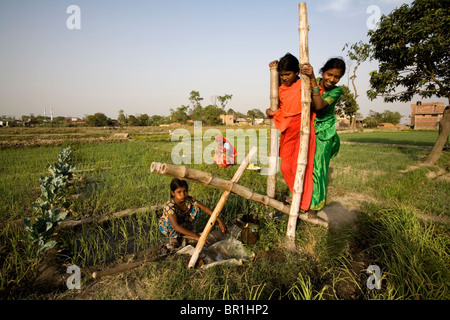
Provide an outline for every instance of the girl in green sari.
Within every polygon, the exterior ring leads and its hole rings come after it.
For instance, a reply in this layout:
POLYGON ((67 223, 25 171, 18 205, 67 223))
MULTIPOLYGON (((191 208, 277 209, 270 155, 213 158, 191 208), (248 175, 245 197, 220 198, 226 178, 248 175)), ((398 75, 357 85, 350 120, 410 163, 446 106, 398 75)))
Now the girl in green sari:
POLYGON ((314 158, 313 177, 313 191, 309 213, 311 215, 315 215, 315 212, 322 209, 325 205, 326 199, 326 190, 330 159, 336 156, 340 147, 340 141, 335 128, 335 124, 337 120, 335 116, 335 106, 343 91, 341 87, 335 86, 344 74, 346 69, 345 62, 340 58, 332 58, 319 70, 322 74, 322 78, 316 78, 311 64, 303 64, 302 73, 310 78, 312 90, 312 102, 316 115, 314 123, 316 138, 316 146, 314 158))

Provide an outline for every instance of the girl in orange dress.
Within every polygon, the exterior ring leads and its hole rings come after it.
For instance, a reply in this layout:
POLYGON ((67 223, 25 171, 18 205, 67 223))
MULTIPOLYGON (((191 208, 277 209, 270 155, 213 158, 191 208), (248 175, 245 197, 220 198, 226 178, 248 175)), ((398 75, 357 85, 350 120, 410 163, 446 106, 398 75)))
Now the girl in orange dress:
MULTIPOLYGON (((274 120, 276 127, 281 131, 279 155, 281 159, 280 165, 280 169, 291 193, 293 192, 295 177, 297 170, 297 160, 299 152, 301 119, 302 112, 301 107, 301 79, 298 77, 300 72, 298 59, 288 52, 280 61, 274 61, 269 64, 270 67, 276 66, 280 76, 279 99, 279 109, 275 111, 267 108, 266 115, 274 120)), ((314 130, 314 123, 315 113, 311 111, 311 123, 308 152, 302 196, 300 204, 300 209, 306 211, 309 209, 313 190, 313 183, 312 174, 316 140, 314 130)), ((286 201, 292 201, 288 197, 286 201)))

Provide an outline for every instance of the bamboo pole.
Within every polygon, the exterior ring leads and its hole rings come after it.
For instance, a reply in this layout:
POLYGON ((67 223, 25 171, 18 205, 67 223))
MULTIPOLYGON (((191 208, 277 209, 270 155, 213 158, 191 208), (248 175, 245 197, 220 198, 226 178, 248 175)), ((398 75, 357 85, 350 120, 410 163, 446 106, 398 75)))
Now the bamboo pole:
MULTIPOLYGON (((301 98, 301 116, 300 145, 297 163, 297 170, 294 185, 292 201, 290 209, 286 238, 287 246, 291 249, 295 248, 295 233, 301 198, 303 191, 303 185, 307 161, 309 137, 310 133, 310 106, 311 102, 310 81, 306 75, 301 74, 302 87, 301 98)), ((308 33, 309 27, 307 19, 307 14, 306 3, 299 3, 299 29, 300 51, 300 69, 303 63, 309 63, 308 40, 308 33)))
MULTIPOLYGON (((273 198, 257 193, 250 189, 234 182, 216 177, 209 173, 181 166, 164 163, 153 162, 151 165, 151 172, 156 174, 168 176, 181 179, 192 182, 199 183, 206 186, 226 191, 230 191, 248 200, 254 201, 274 208, 279 211, 285 214, 290 214, 290 206, 287 205, 273 198)), ((328 223, 322 219, 316 218, 308 218, 308 215, 300 215, 299 218, 307 222, 325 227, 328 227, 328 223)))
MULTIPOLYGON (((276 183, 276 175, 278 167, 278 130, 274 123, 273 119, 270 119, 270 142, 269 165, 269 170, 267 180, 267 196, 275 199, 276 183)), ((279 104, 279 76, 276 65, 270 68, 270 109, 274 111, 278 110, 279 104)))
POLYGON ((135 209, 128 209, 110 214, 101 215, 97 216, 92 216, 79 220, 75 220, 67 219, 63 221, 60 225, 55 228, 59 230, 70 228, 74 228, 85 224, 92 223, 101 223, 112 219, 116 219, 134 215, 135 214, 143 213, 148 211, 152 211, 161 210, 163 207, 163 205, 155 205, 150 207, 143 207, 135 209))
MULTIPOLYGON (((231 187, 230 190, 224 192, 219 200, 219 201, 209 219, 198 241, 195 249, 188 264, 188 268, 193 268, 197 261, 200 253, 204 245, 208 235, 212 228, 217 218, 225 204, 228 198, 231 193, 231 187)), ((231 181, 236 183, 240 178, 244 172, 248 165, 251 159, 255 154, 257 150, 257 147, 253 147, 234 175, 231 181)))
POLYGON ((91 276, 92 276, 93 279, 98 279, 98 278, 106 276, 115 274, 136 268, 141 266, 150 262, 154 262, 167 256, 173 253, 168 253, 156 257, 145 259, 135 262, 122 264, 116 267, 104 270, 98 271, 93 272, 91 276))

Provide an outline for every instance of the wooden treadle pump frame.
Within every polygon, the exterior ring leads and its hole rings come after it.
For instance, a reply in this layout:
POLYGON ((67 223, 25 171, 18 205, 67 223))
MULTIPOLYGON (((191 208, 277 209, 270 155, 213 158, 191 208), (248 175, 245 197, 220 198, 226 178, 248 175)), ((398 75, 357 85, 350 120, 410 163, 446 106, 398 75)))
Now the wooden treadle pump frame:
MULTIPOLYGON (((328 228, 328 223, 318 218, 309 218, 307 214, 299 214, 300 202, 303 191, 303 184, 307 162, 308 146, 310 131, 310 110, 311 100, 310 81, 307 76, 301 74, 302 86, 302 116, 300 133, 300 144, 292 202, 290 206, 274 199, 275 195, 275 176, 278 165, 278 133, 275 126, 271 123, 271 142, 269 168, 269 174, 267 182, 267 195, 256 194, 253 190, 237 184, 252 157, 256 152, 256 146, 251 150, 244 161, 239 167, 231 181, 218 178, 209 173, 181 166, 164 163, 153 162, 150 172, 182 179, 225 191, 216 206, 199 240, 188 265, 189 269, 194 267, 207 237, 230 194, 234 193, 245 198, 270 206, 284 213, 289 215, 288 225, 286 235, 286 243, 289 248, 295 248, 295 231, 298 217, 299 219, 328 228)), ((299 27, 300 49, 300 69, 303 63, 309 63, 308 42, 308 33, 309 27, 307 19, 306 3, 299 3, 299 27)), ((271 110, 278 110, 278 90, 279 80, 276 68, 271 68, 270 94, 271 110)))

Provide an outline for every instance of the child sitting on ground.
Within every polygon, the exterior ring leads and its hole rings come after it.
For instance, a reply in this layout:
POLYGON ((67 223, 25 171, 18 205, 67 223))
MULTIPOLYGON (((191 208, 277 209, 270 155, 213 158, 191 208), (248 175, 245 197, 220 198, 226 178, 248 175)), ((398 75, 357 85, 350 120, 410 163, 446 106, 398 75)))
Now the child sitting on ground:
MULTIPOLYGON (((179 245, 179 238, 185 236, 198 241, 201 236, 193 231, 192 231, 195 221, 199 216, 199 208, 211 216, 212 211, 202 203, 188 195, 188 185, 186 181, 175 178, 171 182, 170 186, 171 192, 171 199, 165 204, 162 215, 159 221, 159 230, 165 235, 169 237, 169 246, 176 247, 179 245)), ((224 222, 218 216, 217 221, 222 232, 226 233, 227 228, 224 222)))

